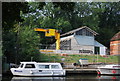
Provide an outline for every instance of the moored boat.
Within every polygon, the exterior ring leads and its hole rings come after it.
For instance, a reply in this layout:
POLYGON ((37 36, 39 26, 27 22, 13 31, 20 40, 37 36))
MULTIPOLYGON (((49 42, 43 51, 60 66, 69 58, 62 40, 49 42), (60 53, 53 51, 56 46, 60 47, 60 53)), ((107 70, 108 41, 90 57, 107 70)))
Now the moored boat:
POLYGON ((17 68, 12 68, 10 69, 13 75, 22 76, 65 76, 66 72, 62 67, 60 63, 44 63, 30 62, 21 62, 20 66, 17 68))
POLYGON ((111 65, 105 65, 98 67, 98 74, 113 75, 120 75, 120 65, 116 64, 117 65, 113 64, 109 64, 111 65))

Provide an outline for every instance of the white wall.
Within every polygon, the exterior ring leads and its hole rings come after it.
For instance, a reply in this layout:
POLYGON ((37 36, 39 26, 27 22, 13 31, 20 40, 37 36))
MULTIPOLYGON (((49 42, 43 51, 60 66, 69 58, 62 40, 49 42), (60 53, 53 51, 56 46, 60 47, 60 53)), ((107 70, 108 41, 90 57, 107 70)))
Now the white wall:
POLYGON ((106 50, 107 48, 103 45, 95 40, 95 42, 94 42, 96 47, 100 47, 100 55, 106 55, 106 50))
POLYGON ((71 36, 68 36, 60 38, 60 41, 67 40, 68 40, 74 37, 74 35, 69 35, 71 36))
POLYGON ((100 47, 100 55, 106 55, 106 47, 100 47))

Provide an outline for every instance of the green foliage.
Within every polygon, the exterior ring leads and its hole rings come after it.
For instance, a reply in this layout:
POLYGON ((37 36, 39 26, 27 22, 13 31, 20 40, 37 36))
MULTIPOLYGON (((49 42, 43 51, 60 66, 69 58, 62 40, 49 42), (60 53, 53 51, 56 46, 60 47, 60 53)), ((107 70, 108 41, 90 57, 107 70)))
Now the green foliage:
POLYGON ((3 54, 7 57, 8 62, 11 62, 9 61, 14 62, 15 59, 12 58, 15 58, 15 54, 16 40, 16 33, 12 31, 14 30, 8 30, 10 31, 7 31, 2 34, 3 38, 2 46, 3 44, 2 50, 3 54))
POLYGON ((115 34, 116 33, 114 29, 112 28, 110 29, 106 28, 102 28, 98 30, 99 35, 95 38, 104 45, 108 47, 110 46, 110 40, 115 34), (107 33, 106 34, 106 32, 107 32, 107 33))
POLYGON ((38 46, 39 42, 39 36, 35 33, 34 29, 30 26, 25 26, 21 27, 19 34, 19 39, 20 49, 21 47, 19 54, 22 56, 20 57, 25 57, 20 59, 23 60, 30 60, 32 56, 33 58, 33 60, 37 61, 41 60, 39 58, 39 53, 40 55, 38 46))
MULTIPOLYGON (((3 17, 3 23, 2 21, 3 27, 3 45, 2 49, 4 54, 7 58, 8 62, 14 62, 17 60, 14 58, 19 57, 18 61, 25 60, 30 60, 32 56, 33 58, 33 60, 39 60, 42 58, 39 58, 39 51, 38 53, 39 46, 38 46, 40 43, 51 44, 55 42, 55 39, 53 38, 50 40, 46 40, 50 38, 46 38, 45 39, 44 34, 40 34, 40 37, 38 36, 39 34, 34 31, 33 29, 36 28, 42 28, 46 29, 51 28, 55 29, 62 30, 62 33, 64 33, 76 28, 86 25, 94 30, 99 33, 99 36, 97 36, 96 40, 108 47, 109 47, 109 43, 112 36, 120 30, 120 6, 119 4, 120 2, 110 2, 112 3, 106 2, 108 3, 96 2, 87 3, 77 2, 73 3, 73 2, 68 3, 66 2, 62 3, 54 2, 48 3, 50 2, 35 2, 25 3, 21 2, 19 3, 15 3, 9 2, 11 3, 3 3, 2 9, 3 17)), ((77 57, 82 57, 81 55, 77 57)), ((71 60, 69 59, 68 59, 69 61, 71 60)))
POLYGON ((41 60, 39 58, 39 53, 38 49, 39 39, 38 35, 36 34, 32 26, 31 27, 31 23, 34 21, 29 21, 29 18, 28 20, 26 19, 25 21, 26 23, 29 22, 28 25, 29 23, 28 27, 25 23, 24 26, 22 23, 22 25, 18 22, 22 22, 24 21, 20 21, 24 19, 20 17, 20 13, 21 14, 27 13, 26 12, 28 8, 27 7, 27 3, 3 3, 3 32, 2 37, 3 35, 3 46, 2 50, 4 55, 5 55, 6 58, 7 56, 7 62, 10 62, 17 63, 21 61, 27 60, 30 61, 32 56, 33 58, 33 60, 37 61, 41 60), (21 7, 18 6, 23 6, 21 7))
MULTIPOLYGON (((64 30, 62 31, 65 32, 71 29, 72 29, 71 25, 68 19, 65 19, 65 16, 61 17, 63 16, 58 16, 58 14, 59 14, 61 10, 60 7, 53 7, 55 6, 51 3, 45 3, 47 4, 43 6, 43 9, 39 10, 38 3, 30 3, 29 5, 33 6, 34 4, 35 6, 30 8, 30 10, 32 10, 30 13, 26 14, 21 14, 22 18, 27 22, 24 22, 22 23, 28 26, 30 25, 34 27, 47 28, 45 29, 51 28, 60 30, 64 30)), ((44 36, 43 38, 45 39, 44 36)), ((48 42, 43 42, 46 43, 48 42)), ((48 43, 50 43, 49 41, 48 43)), ((53 40, 54 42, 54 39, 53 40)))
POLYGON ((6 30, 10 30, 8 29, 13 28, 13 25, 18 22, 22 22, 23 21, 20 16, 20 12, 21 10, 24 14, 25 13, 29 10, 28 9, 27 3, 19 2, 3 2, 2 5, 2 14, 3 12, 2 17, 2 21, 3 29, 6 30))

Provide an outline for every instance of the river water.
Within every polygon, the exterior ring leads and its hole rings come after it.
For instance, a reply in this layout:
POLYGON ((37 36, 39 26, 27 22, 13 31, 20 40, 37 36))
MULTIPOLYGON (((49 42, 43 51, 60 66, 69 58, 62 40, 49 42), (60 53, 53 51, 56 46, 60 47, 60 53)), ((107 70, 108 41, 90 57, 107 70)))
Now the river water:
POLYGON ((64 77, 16 77, 10 76, 12 77, 8 76, 4 76, 2 77, 2 81, 120 81, 120 76, 107 76, 103 75, 105 76, 100 76, 93 74, 76 74, 72 75, 74 74, 69 75, 71 74, 68 75, 64 77))

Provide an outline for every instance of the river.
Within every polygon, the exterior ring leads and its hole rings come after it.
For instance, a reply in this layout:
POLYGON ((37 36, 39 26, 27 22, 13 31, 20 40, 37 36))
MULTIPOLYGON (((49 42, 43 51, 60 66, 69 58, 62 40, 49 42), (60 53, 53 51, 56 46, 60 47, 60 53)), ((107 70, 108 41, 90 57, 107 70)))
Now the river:
POLYGON ((2 77, 2 81, 107 81, 105 80, 110 81, 110 80, 113 81, 120 81, 120 76, 107 76, 103 75, 105 76, 100 76, 93 74, 76 74, 72 75, 74 74, 69 75, 71 74, 68 75, 64 77, 17 77, 13 76, 15 77, 11 76, 4 76, 2 77))

